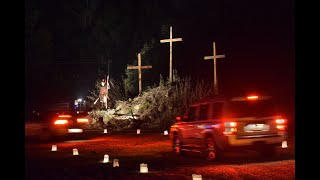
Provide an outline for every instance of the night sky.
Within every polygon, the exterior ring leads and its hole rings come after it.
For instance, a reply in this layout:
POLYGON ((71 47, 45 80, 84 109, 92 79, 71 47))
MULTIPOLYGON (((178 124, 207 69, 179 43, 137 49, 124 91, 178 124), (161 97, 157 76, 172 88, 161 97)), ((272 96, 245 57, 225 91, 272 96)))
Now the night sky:
MULTIPOLYGON (((153 65, 153 71, 151 75, 158 78, 146 78, 146 84, 158 83, 159 74, 168 77, 169 65, 169 43, 160 44, 160 39, 169 39, 169 25, 173 26, 173 38, 183 38, 183 42, 173 43, 173 66, 182 77, 189 76, 213 82, 213 60, 203 60, 204 56, 212 56, 212 41, 216 42, 217 54, 225 54, 226 58, 217 60, 217 68, 219 88, 225 94, 238 92, 263 91, 280 98, 282 103, 293 109, 295 93, 294 88, 295 76, 294 43, 294 14, 293 1, 287 0, 244 0, 240 1, 228 0, 210 0, 198 1, 172 0, 152 1, 146 0, 128 1, 89 1, 89 5, 84 1, 55 1, 49 2, 45 1, 25 0, 28 17, 33 17, 32 14, 37 14, 36 20, 32 20, 32 28, 26 24, 26 51, 30 53, 26 55, 26 94, 28 103, 33 107, 37 103, 36 99, 43 99, 40 93, 55 94, 54 88, 48 88, 45 92, 38 87, 48 86, 46 78, 34 80, 48 71, 41 72, 41 66, 62 62, 77 62, 83 60, 98 62, 102 60, 97 54, 102 54, 103 59, 112 58, 111 75, 116 79, 124 75, 126 66, 131 63, 145 42, 153 39, 157 40, 156 48, 161 55, 153 60, 142 60, 142 65, 153 65), (110 44, 104 45, 110 49, 101 48, 104 42, 98 45, 97 41, 90 40, 92 33, 99 24, 105 25, 104 34, 119 33, 117 40, 110 44), (77 21, 76 11, 80 12, 82 7, 94 7, 93 19, 88 31, 80 31, 81 27, 77 21), (35 40, 40 33, 45 34, 50 34, 49 38, 43 38, 39 41, 35 40), (104 21, 99 21, 100 17, 104 17, 104 21)), ((86 90, 91 88, 92 84, 88 83, 81 88, 84 95, 86 90)), ((68 95, 74 93, 65 91, 68 95)))

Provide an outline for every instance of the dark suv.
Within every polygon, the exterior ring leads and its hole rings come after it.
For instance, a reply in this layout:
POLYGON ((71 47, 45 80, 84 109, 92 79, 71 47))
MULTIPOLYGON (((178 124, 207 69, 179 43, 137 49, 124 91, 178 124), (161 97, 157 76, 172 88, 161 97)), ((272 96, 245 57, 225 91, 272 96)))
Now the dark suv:
POLYGON ((63 137, 81 137, 85 135, 90 129, 90 119, 87 111, 75 111, 73 108, 71 103, 56 103, 51 106, 48 110, 38 113, 38 116, 34 116, 31 120, 25 122, 25 137, 37 137, 40 139, 46 140, 50 138, 63 137))
POLYGON ((206 153, 208 159, 212 160, 218 157, 225 151, 243 149, 253 149, 259 151, 264 157, 276 154, 276 147, 279 146, 283 148, 287 148, 287 120, 277 110, 271 97, 267 96, 255 96, 237 97, 230 98, 218 97, 205 100, 191 105, 184 116, 178 116, 176 123, 171 126, 170 131, 170 137, 172 141, 173 149, 175 153, 180 155, 185 151, 197 151, 206 153))

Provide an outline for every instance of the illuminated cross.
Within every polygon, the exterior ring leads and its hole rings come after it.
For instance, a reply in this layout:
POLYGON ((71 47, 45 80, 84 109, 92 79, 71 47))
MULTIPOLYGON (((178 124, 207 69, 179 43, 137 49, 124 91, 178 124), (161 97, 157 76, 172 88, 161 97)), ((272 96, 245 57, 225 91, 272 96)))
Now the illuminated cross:
POLYGON ((159 41, 162 43, 170 42, 170 63, 169 78, 171 84, 172 81, 172 42, 182 41, 182 38, 178 38, 172 39, 172 26, 170 26, 170 39, 164 39, 159 41))
POLYGON ((153 66, 141 66, 141 55, 139 52, 138 57, 138 66, 128 66, 127 69, 138 69, 139 77, 139 94, 141 94, 142 88, 142 76, 141 69, 153 68, 151 67, 153 66))
POLYGON ((206 56, 205 55, 204 60, 213 59, 214 61, 214 94, 217 95, 218 95, 218 87, 216 68, 216 59, 219 58, 225 58, 225 55, 216 55, 216 51, 215 42, 213 42, 213 56, 206 56))

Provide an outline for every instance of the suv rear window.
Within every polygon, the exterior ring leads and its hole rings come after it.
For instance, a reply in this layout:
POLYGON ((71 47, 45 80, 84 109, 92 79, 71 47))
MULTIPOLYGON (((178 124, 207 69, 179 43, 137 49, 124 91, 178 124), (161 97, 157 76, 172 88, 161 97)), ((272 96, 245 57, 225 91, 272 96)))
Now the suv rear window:
POLYGON ((274 116, 275 114, 274 104, 272 100, 270 99, 266 100, 252 100, 234 101, 230 101, 227 112, 229 112, 231 116, 235 118, 244 117, 259 117, 274 116))

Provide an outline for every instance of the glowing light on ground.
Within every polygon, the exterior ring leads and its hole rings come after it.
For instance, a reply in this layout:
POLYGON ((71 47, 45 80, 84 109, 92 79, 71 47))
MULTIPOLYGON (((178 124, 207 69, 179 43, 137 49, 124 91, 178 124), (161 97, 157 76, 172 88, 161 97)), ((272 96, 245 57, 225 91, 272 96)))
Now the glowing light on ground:
POLYGON ((84 131, 81 129, 68 129, 68 133, 82 133, 84 131))
POLYGON ((52 145, 51 151, 57 151, 57 145, 52 145))
POLYGON ((202 180, 202 175, 194 174, 192 174, 192 179, 195 180, 202 180))
POLYGON ((119 159, 114 159, 113 162, 113 167, 119 167, 119 159))
POLYGON ((140 173, 148 173, 148 165, 143 163, 141 164, 140 165, 140 173))
POLYGON ((282 148, 288 148, 287 143, 287 141, 283 141, 282 144, 282 148))
POLYGON ((79 156, 78 149, 74 148, 73 151, 73 155, 77 156, 78 154, 79 156))
POLYGON ((103 163, 108 163, 109 161, 109 155, 105 154, 104 157, 103 163))

